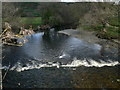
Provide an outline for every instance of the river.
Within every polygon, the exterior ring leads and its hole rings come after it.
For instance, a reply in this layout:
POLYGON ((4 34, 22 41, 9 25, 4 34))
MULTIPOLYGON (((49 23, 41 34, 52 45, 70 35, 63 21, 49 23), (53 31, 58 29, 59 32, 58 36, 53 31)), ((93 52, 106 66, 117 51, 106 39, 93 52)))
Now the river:
POLYGON ((118 48, 104 48, 100 45, 95 43, 90 43, 80 39, 60 33, 55 32, 51 30, 51 32, 50 36, 45 36, 44 33, 37 33, 33 35, 24 37, 29 41, 22 46, 23 47, 11 46, 3 45, 2 52, 2 65, 3 77, 7 71, 7 73, 3 81, 3 87, 6 88, 74 88, 72 87, 81 88, 120 88, 120 82, 117 80, 120 78, 118 74, 120 73, 119 67, 120 69, 118 58, 118 48))

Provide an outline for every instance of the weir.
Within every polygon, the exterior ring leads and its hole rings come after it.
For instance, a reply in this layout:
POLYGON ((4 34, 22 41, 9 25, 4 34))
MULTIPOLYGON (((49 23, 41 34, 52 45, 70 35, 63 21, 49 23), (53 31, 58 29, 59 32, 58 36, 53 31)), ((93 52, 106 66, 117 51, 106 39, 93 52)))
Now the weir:
MULTIPOLYGON (((72 75, 74 76, 71 72, 75 71, 77 73, 81 72, 82 73, 78 75, 81 75, 85 73, 83 71, 89 72, 88 75, 93 75, 93 72, 98 74, 98 70, 104 69, 104 68, 108 67, 107 71, 110 68, 118 67, 120 63, 118 62, 116 53, 119 52, 114 48, 103 48, 106 50, 103 50, 103 54, 105 55, 101 56, 101 49, 102 49, 101 45, 92 43, 89 43, 83 40, 78 39, 74 37, 66 35, 61 33, 58 33, 53 29, 50 30, 50 35, 46 37, 43 32, 41 33, 37 33, 30 36, 28 36, 24 37, 28 40, 22 47, 10 46, 3 45, 3 61, 2 63, 3 67, 1 68, 3 71, 3 76, 8 69, 8 73, 5 78, 3 82, 3 87, 21 87, 23 88, 26 87, 28 88, 32 86, 32 88, 35 87, 31 85, 35 85, 36 88, 42 87, 51 87, 52 84, 55 87, 71 87, 71 83, 72 78, 68 78, 72 75), (55 86, 53 79, 55 80, 57 84, 55 86), (80 67, 80 71, 76 69, 80 67), (62 77, 58 78, 59 74, 62 77), (94 70, 91 71, 91 69, 95 69, 94 70), (64 84, 63 81, 67 83, 64 84), (56 80, 60 80, 59 82, 56 80), (49 86, 45 86, 47 84, 48 85, 49 86), (54 77, 51 76, 55 75, 54 76, 54 77), (9 77, 13 76, 12 77, 12 78, 9 77), (52 80, 49 79, 52 78, 52 80), (6 81, 9 80, 11 80, 10 81, 6 81), (51 84, 48 84, 48 82, 51 84), (60 86, 57 85, 60 84, 60 86), (96 70, 97 67, 98 69, 96 70), (88 70, 83 70, 86 69, 88 70), (23 83, 26 82, 28 83, 23 83), (11 82, 10 86, 9 85, 11 82)), ((114 71, 109 74, 109 76, 114 74, 114 73, 119 71, 112 70, 114 71)), ((106 74, 106 71, 103 70, 102 74, 106 74)), ((82 80, 85 79, 84 75, 82 80)), ((113 76, 117 77, 116 75, 113 76)), ((93 80, 96 81, 96 80, 97 79, 93 80)), ((91 85, 93 84, 88 84, 91 85)))

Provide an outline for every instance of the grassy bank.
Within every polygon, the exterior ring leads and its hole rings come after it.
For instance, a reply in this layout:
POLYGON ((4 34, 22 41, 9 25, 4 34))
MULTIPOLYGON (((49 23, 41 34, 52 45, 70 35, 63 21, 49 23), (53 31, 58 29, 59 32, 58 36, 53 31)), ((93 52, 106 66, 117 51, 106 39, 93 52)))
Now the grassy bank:
POLYGON ((37 26, 42 24, 42 18, 40 17, 21 17, 20 19, 20 23, 25 25, 27 28, 29 25, 33 25, 33 27, 37 27, 37 26))
POLYGON ((15 17, 17 18, 13 18, 13 21, 9 21, 7 18, 3 18, 3 28, 4 26, 4 22, 6 22, 6 21, 10 23, 11 24, 13 28, 17 26, 19 28, 23 25, 25 25, 26 29, 27 27, 28 29, 29 25, 33 25, 34 28, 38 27, 37 26, 42 24, 42 18, 40 17, 15 17))
POLYGON ((109 18, 108 23, 110 24, 108 25, 104 28, 102 24, 99 24, 95 26, 91 26, 87 25, 81 26, 84 30, 93 31, 95 31, 96 32, 98 37, 100 38, 109 39, 118 39, 118 37, 120 34, 120 29, 119 31, 120 26, 120 22, 119 22, 117 17, 111 17, 113 18, 109 18), (104 29, 105 31, 106 32, 103 31, 104 29))

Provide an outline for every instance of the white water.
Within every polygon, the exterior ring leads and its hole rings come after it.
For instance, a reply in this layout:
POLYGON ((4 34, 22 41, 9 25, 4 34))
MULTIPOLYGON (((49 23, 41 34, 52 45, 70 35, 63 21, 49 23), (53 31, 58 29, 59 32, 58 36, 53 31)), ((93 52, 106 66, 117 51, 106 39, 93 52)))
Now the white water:
MULTIPOLYGON (((54 62, 41 63, 37 61, 32 61, 28 63, 24 64, 24 66, 19 62, 17 62, 12 68, 8 68, 11 70, 16 70, 17 72, 21 72, 27 70, 35 69, 39 69, 45 67, 47 68, 52 67, 58 67, 56 68, 62 67, 66 68, 69 67, 73 68, 74 66, 74 68, 77 67, 83 66, 88 67, 98 67, 111 66, 120 65, 120 63, 117 61, 108 60, 107 62, 106 62, 102 60, 99 61, 99 62, 95 60, 91 59, 87 60, 86 59, 82 60, 77 60, 75 57, 74 59, 71 63, 65 64, 60 64, 59 62, 53 63, 54 62)), ((7 68, 8 67, 4 66, 0 69, 7 69, 7 68)))
POLYGON ((83 60, 73 60, 72 63, 66 65, 62 65, 62 67, 77 67, 81 66, 90 67, 99 67, 108 66, 112 66, 119 65, 120 63, 118 61, 114 61, 108 60, 108 62, 103 61, 101 60, 98 62, 94 60, 90 59, 89 58, 89 62, 85 59, 83 60))

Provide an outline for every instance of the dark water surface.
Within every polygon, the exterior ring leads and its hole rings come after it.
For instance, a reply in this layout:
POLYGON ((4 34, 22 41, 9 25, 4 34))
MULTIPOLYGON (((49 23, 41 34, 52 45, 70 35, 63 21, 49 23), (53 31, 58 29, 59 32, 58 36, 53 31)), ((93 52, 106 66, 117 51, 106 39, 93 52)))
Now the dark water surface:
POLYGON ((21 88, 44 88, 48 87, 49 88, 68 87, 89 88, 95 88, 93 87, 102 88, 120 88, 120 82, 116 80, 120 78, 118 74, 119 74, 120 70, 118 69, 120 68, 117 54, 118 52, 117 48, 106 48, 102 49, 102 48, 103 47, 98 44, 92 44, 76 38, 62 34, 59 34, 55 32, 50 32, 53 33, 49 36, 44 36, 44 33, 38 33, 31 36, 25 36, 28 40, 28 42, 21 47, 3 45, 3 57, 2 61, 3 69, 3 77, 5 73, 9 68, 9 72, 6 75, 5 79, 3 81, 3 87, 10 88, 20 87, 21 88))

